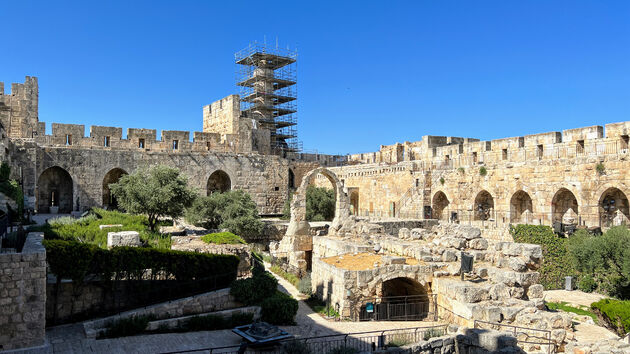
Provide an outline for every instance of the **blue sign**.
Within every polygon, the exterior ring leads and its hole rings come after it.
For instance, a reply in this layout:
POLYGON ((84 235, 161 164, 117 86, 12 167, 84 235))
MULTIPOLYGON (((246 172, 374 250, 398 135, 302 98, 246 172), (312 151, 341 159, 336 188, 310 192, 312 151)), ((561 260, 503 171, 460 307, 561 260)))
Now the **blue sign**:
POLYGON ((374 311, 374 304, 370 302, 369 301, 366 305, 366 312, 371 313, 375 312, 374 311))

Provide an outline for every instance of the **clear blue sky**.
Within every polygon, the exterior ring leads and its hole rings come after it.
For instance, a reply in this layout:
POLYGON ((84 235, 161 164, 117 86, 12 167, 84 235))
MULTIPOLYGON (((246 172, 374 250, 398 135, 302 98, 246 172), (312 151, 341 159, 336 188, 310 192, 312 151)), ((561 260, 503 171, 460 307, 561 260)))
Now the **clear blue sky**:
POLYGON ((3 27, 0 54, 0 82, 22 82, 25 74, 40 77, 40 120, 47 121, 48 134, 52 122, 151 128, 198 131, 202 130, 202 106, 236 92, 233 53, 255 40, 266 41, 298 49, 299 134, 305 149, 344 154, 377 150, 380 144, 419 140, 422 135, 448 135, 490 139, 630 120, 630 1, 332 1, 249 1, 44 1, 40 2, 0 0, 0 23, 3 27))

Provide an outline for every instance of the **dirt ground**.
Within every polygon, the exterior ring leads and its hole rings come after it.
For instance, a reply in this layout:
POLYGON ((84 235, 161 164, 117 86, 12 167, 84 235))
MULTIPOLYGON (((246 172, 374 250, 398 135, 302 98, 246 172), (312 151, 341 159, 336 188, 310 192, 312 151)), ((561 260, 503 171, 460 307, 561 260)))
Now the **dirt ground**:
MULTIPOLYGON (((384 265, 383 255, 379 255, 370 253, 359 253, 355 254, 346 254, 338 256, 323 258, 321 260, 328 264, 333 265, 336 267, 348 270, 365 270, 384 265)), ((419 264, 419 260, 405 256, 406 260, 405 264, 411 265, 415 265, 419 264)))

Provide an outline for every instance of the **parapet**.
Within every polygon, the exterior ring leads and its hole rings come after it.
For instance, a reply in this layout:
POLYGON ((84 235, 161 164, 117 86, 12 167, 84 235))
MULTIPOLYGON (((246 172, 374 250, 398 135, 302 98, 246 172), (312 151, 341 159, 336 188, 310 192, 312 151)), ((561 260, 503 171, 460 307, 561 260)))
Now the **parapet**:
POLYGON ((115 139, 122 139, 122 127, 116 127, 94 126, 90 126, 90 137, 95 138, 100 138, 109 137, 115 139))
POLYGON ((591 126, 589 127, 577 128, 573 129, 563 130, 562 137, 563 142, 567 143, 571 142, 575 142, 579 141, 603 138, 604 134, 602 126, 591 126))
POLYGON ((605 132, 607 138, 622 138, 627 139, 630 134, 630 120, 625 122, 611 123, 605 125, 605 132))
POLYGON ((84 137, 85 127, 84 125, 72 124, 52 123, 52 137, 65 137, 69 135, 76 139, 84 137))

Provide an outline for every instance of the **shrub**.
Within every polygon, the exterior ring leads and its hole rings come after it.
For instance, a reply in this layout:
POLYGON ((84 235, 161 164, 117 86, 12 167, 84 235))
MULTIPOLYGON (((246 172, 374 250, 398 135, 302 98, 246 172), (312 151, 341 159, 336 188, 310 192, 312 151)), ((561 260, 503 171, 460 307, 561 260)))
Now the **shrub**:
POLYGON ((311 295, 312 293, 312 285, 311 278, 310 274, 308 274, 302 278, 298 281, 298 285, 297 287, 300 293, 307 295, 311 295))
POLYGON ((424 332, 423 336, 423 340, 425 340, 425 341, 435 337, 439 337, 444 335, 444 330, 437 328, 431 328, 424 332))
POLYGON ((290 283, 297 288, 299 284, 300 279, 294 274, 287 272, 285 272, 282 268, 277 265, 272 265, 270 269, 272 272, 278 275, 286 280, 290 283))
POLYGON ((311 294, 309 298, 304 301, 314 312, 318 313, 327 317, 333 317, 337 318, 341 315, 333 308, 335 307, 331 305, 329 308, 326 303, 315 295, 315 294, 311 294))
POLYGON ((121 274, 130 279, 141 279, 143 275, 148 269, 152 275, 163 272, 173 277, 179 281, 187 281, 205 279, 215 275, 219 277, 218 284, 226 285, 236 277, 239 258, 232 255, 220 255, 192 252, 129 247, 116 247, 110 250, 102 249, 95 246, 74 241, 54 240, 43 240, 47 253, 47 258, 51 272, 60 278, 70 278, 76 281, 81 281, 88 274, 93 274, 99 276, 103 279, 111 279, 113 274, 121 274))
POLYGON ((200 238, 206 243, 223 244, 247 244, 241 237, 234 234, 230 232, 222 232, 218 233, 214 233, 205 235, 200 238))
POLYGON ((190 206, 196 197, 196 192, 187 186, 187 178, 176 168, 159 165, 146 169, 142 169, 130 175, 123 175, 118 182, 109 186, 112 194, 116 197, 121 208, 133 214, 146 214, 148 218, 148 226, 151 231, 155 231, 157 223, 159 217, 168 216, 174 218, 183 215, 185 208, 190 206))
POLYGON ((565 276, 573 276, 577 273, 568 255, 565 240, 556 236, 553 231, 549 226, 535 225, 519 225, 510 228, 510 232, 515 242, 524 243, 536 244, 541 246, 543 255, 543 263, 539 270, 540 276, 539 282, 548 290, 553 289, 562 289, 565 276))
POLYGON ((605 168, 604 164, 600 162, 596 166, 596 170, 599 175, 601 175, 605 174, 605 168))
POLYGON ((464 174, 465 173, 465 169, 463 167, 459 167, 457 170, 460 174, 464 174))
POLYGON ((439 181, 441 185, 444 185, 445 181, 446 180, 442 177, 441 176, 439 181))
POLYGON ((309 221, 329 221, 333 219, 335 214, 335 193, 332 189, 320 187, 316 187, 311 185, 307 187, 306 196, 306 219, 309 221))
POLYGON ((277 287, 277 280, 268 272, 263 272, 265 273, 258 274, 250 278, 237 280, 232 283, 230 293, 236 300, 247 305, 256 305, 261 303, 264 299, 272 296, 275 294, 277 287))
POLYGON ((250 195, 243 191, 238 190, 221 193, 214 193, 206 197, 199 197, 186 212, 186 220, 194 225, 211 229, 222 228, 245 238, 254 237, 258 237, 262 232, 264 225, 260 220, 257 207, 250 195))
POLYGON ((624 226, 618 226, 610 229, 601 236, 592 236, 582 232, 574 234, 568 241, 568 251, 570 259, 580 274, 580 283, 587 289, 596 290, 618 298, 625 299, 630 298, 630 231, 624 226))
POLYGON ((578 283, 578 288, 582 291, 589 293, 594 291, 597 288, 597 284, 593 278, 590 274, 586 274, 581 276, 580 277, 578 283))
POLYGON ((629 332, 630 332, 630 301, 625 300, 607 299, 603 299, 599 301, 591 304, 591 308, 607 322, 609 326, 615 330, 618 335, 622 336, 629 332))
POLYGON ((298 301, 294 299, 289 295, 277 291, 273 296, 265 298, 261 303, 261 314, 262 320, 275 325, 291 325, 295 324, 294 318, 298 310, 298 301))
POLYGON ((5 162, 0 163, 0 192, 4 194, 9 198, 15 201, 17 205, 17 210, 13 210, 7 205, 10 219, 13 221, 21 220, 23 218, 24 202, 24 195, 22 190, 17 180, 10 179, 11 167, 5 162))
POLYGON ((487 175, 487 170, 484 166, 480 167, 479 171, 479 175, 482 176, 482 177, 487 175))
POLYGON ((148 324, 154 318, 147 316, 131 316, 133 317, 119 319, 108 325, 105 332, 100 338, 113 338, 137 335, 143 332, 146 328, 148 324))

